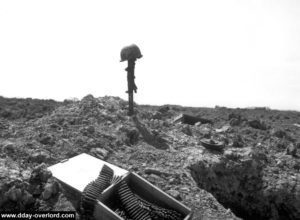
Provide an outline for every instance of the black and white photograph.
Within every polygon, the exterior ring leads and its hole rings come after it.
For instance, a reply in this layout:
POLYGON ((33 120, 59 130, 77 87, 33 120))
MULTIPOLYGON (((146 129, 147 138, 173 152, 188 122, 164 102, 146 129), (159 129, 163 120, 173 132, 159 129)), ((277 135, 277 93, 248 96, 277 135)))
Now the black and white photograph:
POLYGON ((300 1, 296 0, 115 0, 106 1, 102 0, 0 0, 0 219, 146 220, 300 220, 300 1))

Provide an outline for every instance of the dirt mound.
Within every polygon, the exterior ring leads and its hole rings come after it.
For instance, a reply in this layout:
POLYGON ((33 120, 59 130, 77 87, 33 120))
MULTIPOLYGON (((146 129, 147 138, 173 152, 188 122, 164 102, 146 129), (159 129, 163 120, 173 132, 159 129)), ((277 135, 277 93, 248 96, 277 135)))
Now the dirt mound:
POLYGON ((28 99, 12 98, 5 98, 1 96, 0 97, 0 117, 5 118, 10 120, 21 119, 25 119, 27 120, 41 117, 48 113, 49 113, 55 109, 55 108, 61 104, 61 103, 57 102, 53 100, 43 100, 27 98, 28 99))
MULTIPOLYGON (((244 109, 210 108, 188 108, 170 105, 160 106, 136 106, 137 116, 132 118, 127 116, 127 102, 117 97, 102 97, 98 98, 88 95, 79 101, 71 100, 61 103, 30 100, 15 100, 16 104, 6 105, 12 116, 0 115, 0 206, 0 210, 73 210, 71 203, 65 198, 62 189, 44 168, 84 152, 101 159, 110 162, 128 170, 134 171, 193 209, 194 219, 238 219, 231 210, 240 216, 246 218, 250 216, 261 217, 263 212, 269 211, 274 220, 286 215, 288 220, 296 215, 299 193, 299 162, 297 145, 300 129, 292 125, 300 122, 300 114, 296 112, 282 112, 265 109, 248 110, 244 109), (193 125, 174 123, 174 118, 183 113, 193 115, 209 120, 210 124, 197 123, 193 125), (223 142, 225 146, 224 152, 213 152, 202 146, 200 142, 201 138, 210 138, 223 142), (29 102, 25 119, 16 107, 18 102, 24 103, 29 102), (47 103, 46 109, 35 107, 36 103, 47 103)), ((11 102, 3 99, 2 103, 11 102)))

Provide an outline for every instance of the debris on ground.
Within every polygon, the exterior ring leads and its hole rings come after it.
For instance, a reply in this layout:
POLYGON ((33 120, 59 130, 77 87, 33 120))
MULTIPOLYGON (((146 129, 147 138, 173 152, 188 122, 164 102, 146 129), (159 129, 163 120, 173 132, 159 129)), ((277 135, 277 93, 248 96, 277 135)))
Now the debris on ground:
POLYGON ((202 124, 212 123, 212 121, 208 119, 206 119, 199 117, 194 116, 185 114, 180 114, 180 115, 176 117, 173 121, 175 123, 181 122, 181 123, 185 124, 194 125, 199 122, 202 124))
POLYGON ((137 106, 137 117, 127 117, 127 102, 117 97, 103 97, 97 98, 89 95, 80 100, 70 100, 62 102, 36 100, 6 99, 0 98, 0 210, 72 210, 76 211, 69 200, 63 195, 63 187, 55 181, 46 168, 61 161, 82 153, 89 154, 125 169, 133 171, 193 209, 193 219, 262 219, 299 219, 300 177, 300 160, 299 153, 300 131, 295 124, 300 118, 300 112, 257 109, 204 108, 193 108, 169 105, 163 106, 137 106), (222 152, 209 151, 200 143, 201 139, 213 140, 217 143, 224 143, 222 152), (184 116, 174 123, 174 118, 184 112, 184 116), (20 109, 16 103, 24 101, 20 109), (34 105, 45 106, 41 108, 34 105))

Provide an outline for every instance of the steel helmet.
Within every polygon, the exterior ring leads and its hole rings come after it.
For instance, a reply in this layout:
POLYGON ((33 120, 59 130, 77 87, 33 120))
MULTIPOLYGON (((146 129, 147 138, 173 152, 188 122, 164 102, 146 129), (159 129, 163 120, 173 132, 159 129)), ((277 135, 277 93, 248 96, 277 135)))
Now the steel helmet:
POLYGON ((133 44, 128 46, 127 46, 122 49, 121 52, 121 61, 119 62, 127 61, 125 60, 138 59, 142 57, 142 56, 141 52, 137 45, 133 44))

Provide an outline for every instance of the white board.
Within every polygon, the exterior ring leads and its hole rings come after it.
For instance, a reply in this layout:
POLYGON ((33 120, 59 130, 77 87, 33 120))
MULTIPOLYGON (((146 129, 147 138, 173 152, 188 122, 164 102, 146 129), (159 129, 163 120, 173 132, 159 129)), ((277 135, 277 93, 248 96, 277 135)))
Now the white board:
POLYGON ((104 164, 105 164, 114 170, 114 175, 122 176, 128 173, 128 171, 106 162, 84 153, 49 167, 48 168, 52 173, 53 176, 59 180, 71 186, 81 192, 83 191, 86 185, 97 178, 104 164))

